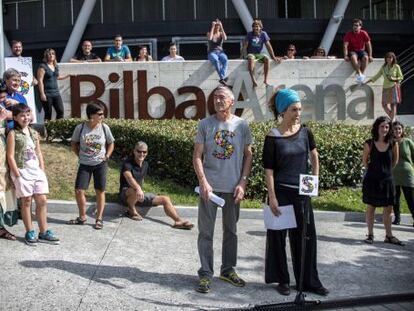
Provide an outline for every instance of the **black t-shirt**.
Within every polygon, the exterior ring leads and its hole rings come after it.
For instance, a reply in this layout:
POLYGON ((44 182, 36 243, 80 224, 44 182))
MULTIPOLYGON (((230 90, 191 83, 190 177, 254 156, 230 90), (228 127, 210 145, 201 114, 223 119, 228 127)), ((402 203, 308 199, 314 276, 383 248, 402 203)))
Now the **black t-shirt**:
POLYGON ((83 52, 81 52, 77 54, 75 58, 76 59, 81 61, 85 61, 99 59, 99 58, 96 54, 91 52, 89 55, 85 55, 83 52))
POLYGON ((145 175, 146 177, 149 173, 149 165, 147 161, 144 161, 141 166, 138 165, 133 157, 128 157, 124 162, 122 166, 120 177, 120 192, 121 192, 123 188, 130 187, 130 186, 127 181, 123 174, 126 171, 130 171, 132 175, 137 182, 142 188, 143 184, 145 175))
POLYGON ((306 127, 302 126, 298 132, 290 136, 272 137, 274 136, 266 136, 263 151, 263 165, 265 169, 270 169, 274 171, 274 175, 275 187, 277 184, 297 186, 299 185, 299 174, 308 174, 308 164, 309 152, 316 148, 314 137, 311 131, 306 127))

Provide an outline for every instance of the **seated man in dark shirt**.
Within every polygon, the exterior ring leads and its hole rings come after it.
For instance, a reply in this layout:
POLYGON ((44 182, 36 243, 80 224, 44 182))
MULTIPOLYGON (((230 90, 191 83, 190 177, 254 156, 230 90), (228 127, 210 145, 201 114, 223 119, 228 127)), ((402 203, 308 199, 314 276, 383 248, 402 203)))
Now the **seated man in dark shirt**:
POLYGON ((144 142, 140 141, 134 146, 133 156, 132 156, 125 160, 122 166, 120 177, 120 183, 119 198, 122 204, 128 206, 127 216, 134 220, 142 220, 142 216, 137 212, 136 207, 150 207, 159 205, 163 205, 166 215, 173 219, 174 223, 173 227, 179 229, 190 229, 194 226, 190 221, 180 218, 176 210, 168 196, 162 196, 151 193, 144 193, 142 189, 144 178, 148 174, 149 168, 148 162, 145 161, 148 150, 148 145, 144 142))
POLYGON ((78 53, 75 57, 71 58, 70 62, 80 63, 81 62, 101 62, 101 58, 99 58, 96 54, 91 52, 92 50, 92 44, 90 41, 86 40, 82 42, 82 52, 78 53))

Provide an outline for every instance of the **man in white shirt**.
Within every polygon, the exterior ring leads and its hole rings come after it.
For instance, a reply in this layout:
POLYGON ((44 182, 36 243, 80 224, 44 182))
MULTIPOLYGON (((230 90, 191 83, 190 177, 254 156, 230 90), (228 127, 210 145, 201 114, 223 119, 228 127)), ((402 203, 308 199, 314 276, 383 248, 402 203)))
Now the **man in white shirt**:
POLYGON ((169 50, 170 54, 161 59, 163 60, 161 61, 170 61, 168 62, 177 61, 185 61, 185 59, 181 56, 177 54, 177 47, 175 43, 173 41, 170 45, 169 50))

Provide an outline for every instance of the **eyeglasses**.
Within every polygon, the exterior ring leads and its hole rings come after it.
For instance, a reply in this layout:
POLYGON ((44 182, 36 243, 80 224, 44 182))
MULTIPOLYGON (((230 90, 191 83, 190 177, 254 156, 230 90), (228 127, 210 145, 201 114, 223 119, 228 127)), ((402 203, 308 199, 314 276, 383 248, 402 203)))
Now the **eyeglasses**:
POLYGON ((147 154, 147 151, 139 150, 135 150, 133 151, 139 154, 147 154))

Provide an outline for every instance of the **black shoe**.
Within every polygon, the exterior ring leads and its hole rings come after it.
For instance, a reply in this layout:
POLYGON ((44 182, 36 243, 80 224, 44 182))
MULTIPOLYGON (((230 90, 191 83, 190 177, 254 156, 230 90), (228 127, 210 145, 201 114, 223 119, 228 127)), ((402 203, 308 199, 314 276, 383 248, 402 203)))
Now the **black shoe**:
POLYGON ((329 294, 329 290, 326 288, 322 286, 321 287, 309 289, 309 292, 311 292, 318 295, 323 296, 327 296, 329 294))
POLYGON ((224 79, 220 79, 219 82, 221 84, 225 86, 228 86, 225 80, 224 79))
POLYGON ((394 225, 400 225, 400 220, 399 219, 395 219, 392 223, 394 225))
POLYGON ((289 284, 285 283, 279 283, 276 288, 277 291, 282 295, 290 295, 290 289, 289 284))

